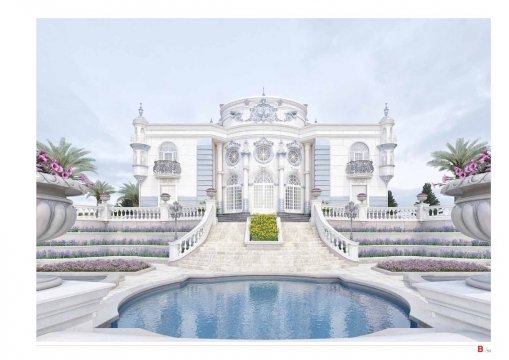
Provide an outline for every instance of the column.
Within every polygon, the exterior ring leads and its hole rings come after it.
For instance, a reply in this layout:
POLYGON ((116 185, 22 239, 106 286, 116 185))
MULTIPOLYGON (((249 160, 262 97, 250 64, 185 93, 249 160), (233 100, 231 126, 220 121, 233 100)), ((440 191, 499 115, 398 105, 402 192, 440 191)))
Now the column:
POLYGON ((285 159, 286 153, 284 148, 282 140, 279 145, 279 149, 277 153, 278 157, 278 184, 279 182, 278 191, 279 189, 278 196, 278 212, 284 212, 284 201, 285 197, 284 180, 284 171, 285 159))
POLYGON ((216 180, 217 200, 217 205, 218 213, 221 214, 223 213, 223 143, 216 143, 216 168, 217 176, 216 180))
POLYGON ((250 157, 249 147, 247 141, 245 141, 243 149, 241 153, 243 160, 243 193, 242 191, 243 197, 242 201, 243 207, 243 212, 249 212, 249 155, 250 157))
POLYGON ((309 215, 310 211, 310 193, 311 189, 310 178, 310 162, 311 158, 310 151, 311 144, 309 143, 305 143, 304 146, 304 174, 305 178, 304 191, 304 197, 305 201, 304 206, 304 213, 309 215))

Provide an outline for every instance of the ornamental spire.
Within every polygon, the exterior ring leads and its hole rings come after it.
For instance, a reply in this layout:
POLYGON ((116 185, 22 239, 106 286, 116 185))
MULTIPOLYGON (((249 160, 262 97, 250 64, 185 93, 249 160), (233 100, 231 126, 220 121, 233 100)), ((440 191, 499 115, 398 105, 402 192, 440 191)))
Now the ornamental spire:
POLYGON ((140 118, 141 116, 142 118, 143 112, 142 104, 140 101, 140 106, 138 110, 140 118))
POLYGON ((262 96, 265 96, 264 86, 263 88, 262 86, 262 96))
POLYGON ((385 105, 384 112, 385 117, 387 117, 389 112, 388 104, 386 101, 385 105))

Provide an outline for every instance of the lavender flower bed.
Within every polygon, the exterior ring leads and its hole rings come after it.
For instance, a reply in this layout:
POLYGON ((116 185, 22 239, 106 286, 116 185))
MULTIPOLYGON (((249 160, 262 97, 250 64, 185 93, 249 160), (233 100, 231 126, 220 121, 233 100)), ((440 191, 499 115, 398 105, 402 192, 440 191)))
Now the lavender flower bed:
POLYGON ((132 249, 110 249, 70 250, 61 251, 49 250, 38 250, 36 254, 36 259, 46 259, 69 258, 100 257, 109 256, 129 256, 152 257, 162 257, 166 258, 169 256, 168 249, 157 249, 137 248, 132 249))
POLYGON ((414 239, 410 238, 406 239, 387 239, 356 239, 355 241, 359 242, 359 245, 363 246, 364 245, 429 245, 452 246, 490 246, 490 243, 483 241, 478 240, 446 239, 440 239, 436 238, 428 239, 414 239))
POLYGON ((378 268, 394 272, 483 272, 490 271, 490 269, 480 264, 469 262, 449 260, 419 259, 405 259, 403 260, 388 260, 382 261, 377 264, 378 268))
POLYGON ((378 257, 401 256, 411 256, 432 257, 455 258, 487 259, 491 259, 491 254, 490 250, 482 250, 471 252, 451 250, 419 249, 399 249, 371 248, 367 249, 359 248, 359 257, 369 258, 370 257, 378 257))
MULTIPOLYGON (((83 227, 75 227, 77 226, 71 228, 68 232, 94 232, 92 233, 99 232, 138 232, 142 233, 147 232, 174 232, 175 226, 160 226, 138 227, 132 227, 119 229, 115 228, 105 228, 83 227)), ((187 225, 177 226, 177 232, 188 232, 192 230, 195 226, 187 225)))
POLYGON ((149 239, 145 240, 137 239, 93 239, 91 240, 85 240, 81 241, 73 240, 50 240, 38 243, 37 242, 37 246, 76 246, 99 245, 146 245, 150 246, 151 245, 155 246, 156 245, 162 246, 168 245, 169 240, 159 239, 149 239))
MULTIPOLYGON (((410 230, 399 227, 391 227, 389 228, 385 227, 381 228, 375 227, 371 227, 353 228, 352 232, 458 232, 458 230, 452 226, 443 226, 441 227, 417 228, 410 230)), ((346 233, 350 233, 350 227, 341 227, 337 226, 333 228, 339 232, 346 233)))
POLYGON ((150 265, 143 261, 132 259, 93 259, 95 260, 73 261, 68 261, 50 264, 37 265, 37 272, 134 272, 148 268, 150 265))

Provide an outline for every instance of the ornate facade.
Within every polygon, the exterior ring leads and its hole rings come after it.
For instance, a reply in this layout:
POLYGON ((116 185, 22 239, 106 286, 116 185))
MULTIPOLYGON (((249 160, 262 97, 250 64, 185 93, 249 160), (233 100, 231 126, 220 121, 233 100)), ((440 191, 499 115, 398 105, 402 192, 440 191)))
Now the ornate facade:
POLYGON ((369 206, 387 206, 387 185, 394 174, 394 150, 396 146, 396 138, 393 133, 394 120, 389 116, 387 106, 379 123, 350 125, 309 123, 307 116, 307 106, 288 99, 263 95, 241 99, 220 105, 220 118, 218 122, 206 124, 171 124, 149 123, 143 115, 143 111, 140 104, 139 116, 133 120, 135 135, 130 139, 133 152, 133 170, 140 187, 140 206, 158 206, 161 192, 170 193, 172 201, 177 200, 182 203, 194 203, 205 200, 207 188, 216 188, 219 213, 245 212, 256 213, 273 213, 277 212, 308 213, 312 187, 321 188, 323 200, 338 203, 357 202, 357 193, 366 193, 369 206))

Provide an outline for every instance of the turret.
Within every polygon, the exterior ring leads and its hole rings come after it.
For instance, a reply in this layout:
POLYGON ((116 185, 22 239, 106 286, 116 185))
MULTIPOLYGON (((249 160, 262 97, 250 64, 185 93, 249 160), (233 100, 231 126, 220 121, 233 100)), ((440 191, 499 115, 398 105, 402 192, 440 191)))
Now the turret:
POLYGON ((146 130, 146 126, 150 123, 143 117, 143 110, 141 102, 138 110, 139 116, 134 119, 133 122, 135 133, 131 138, 131 143, 130 145, 133 150, 133 172, 134 176, 138 182, 138 184, 145 180, 148 175, 148 162, 147 157, 148 151, 150 147, 146 142, 145 134, 146 130))
POLYGON ((386 102, 385 104, 384 113, 384 117, 380 120, 381 132, 380 144, 377 146, 380 152, 379 176, 385 183, 387 185, 394 175, 394 150, 397 145, 397 138, 393 133, 394 119, 389 116, 389 109, 386 102))

